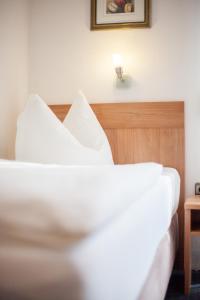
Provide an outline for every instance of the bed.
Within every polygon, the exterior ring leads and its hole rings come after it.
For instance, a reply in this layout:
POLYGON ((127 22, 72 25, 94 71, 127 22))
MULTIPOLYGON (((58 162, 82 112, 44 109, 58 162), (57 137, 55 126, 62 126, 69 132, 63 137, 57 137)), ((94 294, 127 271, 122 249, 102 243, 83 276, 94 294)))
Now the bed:
MULTIPOLYGON (((16 300, 35 299, 100 300, 129 300, 164 299, 167 287, 176 256, 179 267, 182 261, 184 181, 184 102, 158 102, 154 103, 94 104, 92 107, 108 137, 112 148, 115 163, 122 165, 133 163, 153 161, 164 165, 162 172, 153 184, 141 193, 137 200, 132 202, 126 209, 122 206, 116 217, 97 230, 83 238, 77 243, 69 247, 63 246, 54 250, 50 247, 33 247, 33 241, 24 247, 22 242, 19 246, 12 247, 13 239, 8 240, 10 244, 0 248, 0 257, 1 271, 0 290, 2 298, 16 300)), ((27 169, 23 163, 16 167, 6 168, 6 173, 1 171, 1 181, 9 179, 9 183, 14 185, 16 178, 22 176, 21 183, 34 173, 39 179, 43 172, 54 178, 56 172, 60 170, 58 166, 51 167, 51 175, 48 166, 40 166, 38 170, 35 165, 27 169), (20 167, 24 172, 18 172, 20 167)), ((57 105, 50 107, 62 121, 69 107, 68 105, 57 105)), ((104 167, 95 167, 96 172, 110 172, 112 166, 104 170, 104 167)), ((54 191, 51 186, 46 185, 49 191, 48 203, 54 191)), ((118 166, 118 175, 123 171, 132 167, 118 166)), ((62 167, 62 175, 66 171, 70 177, 70 167, 62 167)), ((58 189, 62 188, 62 181, 57 180, 58 189)), ((93 174, 93 169, 89 168, 87 172, 93 174)), ((0 227, 1 242, 3 241, 2 232, 0 227)), ((32 184, 33 191, 37 191, 32 184)), ((147 175, 146 182, 150 181, 147 175)), ((77 172, 72 166, 73 172, 77 172)), ((129 177, 130 183, 133 177, 129 177)))
MULTIPOLYGON (((111 146, 115 163, 122 164, 154 161, 177 170, 181 179, 179 204, 177 212, 172 215, 171 223, 168 230, 163 237, 156 252, 155 257, 145 281, 143 288, 135 294, 137 299, 149 299, 150 294, 152 299, 164 299, 165 294, 176 256, 177 267, 182 269, 183 259, 183 216, 184 194, 184 160, 185 156, 184 149, 184 102, 178 102, 152 102, 97 104, 93 104, 92 107, 96 115, 107 135, 111 146), (163 263, 163 257, 166 263, 163 263), (178 255, 176 251, 178 247, 178 255)), ((69 105, 52 105, 50 107, 57 116, 62 120, 69 108, 69 105)), ((117 296, 113 299, 122 299, 117 296)))

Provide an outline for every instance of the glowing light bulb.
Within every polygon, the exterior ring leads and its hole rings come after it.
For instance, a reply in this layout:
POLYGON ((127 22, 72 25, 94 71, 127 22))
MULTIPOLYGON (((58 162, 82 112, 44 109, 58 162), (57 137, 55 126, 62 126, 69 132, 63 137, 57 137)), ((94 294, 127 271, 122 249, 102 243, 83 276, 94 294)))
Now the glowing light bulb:
POLYGON ((113 54, 112 58, 113 60, 113 64, 115 68, 122 67, 123 63, 122 58, 120 54, 113 54))
POLYGON ((122 58, 120 54, 113 54, 112 59, 113 59, 113 63, 115 70, 116 73, 118 78, 120 81, 124 81, 123 76, 123 63, 122 58))

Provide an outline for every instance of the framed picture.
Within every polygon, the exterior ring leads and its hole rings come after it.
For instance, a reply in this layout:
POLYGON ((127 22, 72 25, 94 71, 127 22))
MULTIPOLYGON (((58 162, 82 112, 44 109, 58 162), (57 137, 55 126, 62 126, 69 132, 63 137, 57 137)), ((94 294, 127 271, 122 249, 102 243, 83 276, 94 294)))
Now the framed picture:
POLYGON ((144 27, 150 27, 150 0, 91 0, 91 30, 112 29, 121 28, 144 27))

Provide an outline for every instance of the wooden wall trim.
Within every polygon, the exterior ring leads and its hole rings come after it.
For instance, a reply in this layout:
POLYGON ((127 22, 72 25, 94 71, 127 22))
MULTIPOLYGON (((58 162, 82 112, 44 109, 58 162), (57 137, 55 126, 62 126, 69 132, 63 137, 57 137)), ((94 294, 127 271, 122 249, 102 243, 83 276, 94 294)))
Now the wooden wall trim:
MULTIPOLYGON (((104 128, 110 129, 114 129, 137 128, 161 128, 174 128, 172 127, 180 128, 184 128, 184 119, 182 118, 184 111, 184 106, 183 102, 178 101, 176 102, 146 102, 124 103, 112 103, 94 104, 90 104, 100 122, 103 123, 104 128)), ((70 105, 51 105, 50 107, 62 121, 70 107, 70 105)))

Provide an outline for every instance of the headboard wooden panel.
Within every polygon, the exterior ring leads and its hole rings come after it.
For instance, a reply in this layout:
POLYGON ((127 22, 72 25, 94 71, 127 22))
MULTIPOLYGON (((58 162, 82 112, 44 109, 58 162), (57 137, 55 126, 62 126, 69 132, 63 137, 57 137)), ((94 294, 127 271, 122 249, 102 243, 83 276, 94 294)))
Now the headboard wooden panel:
MULTIPOLYGON (((104 128, 110 142, 115 163, 122 164, 144 162, 151 161, 158 162, 166 166, 172 167, 178 170, 181 177, 181 192, 180 203, 178 213, 179 217, 180 237, 180 250, 179 261, 183 261, 183 228, 184 224, 183 220, 184 216, 184 184, 185 180, 184 171, 185 162, 184 143, 184 102, 136 102, 134 103, 120 103, 98 104, 92 104, 91 106, 103 128, 104 128)), ((51 105, 50 107, 60 120, 63 120, 70 107, 69 105, 51 105)))

